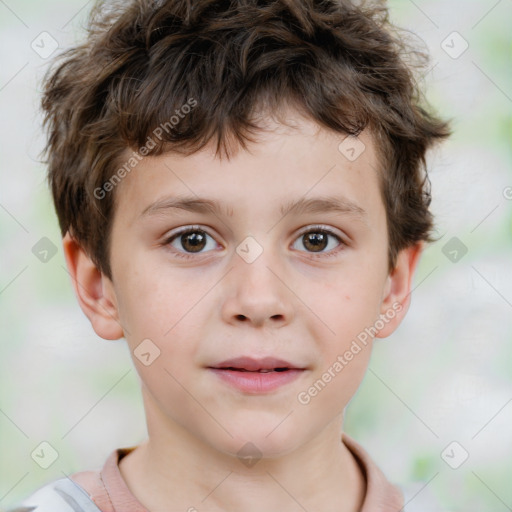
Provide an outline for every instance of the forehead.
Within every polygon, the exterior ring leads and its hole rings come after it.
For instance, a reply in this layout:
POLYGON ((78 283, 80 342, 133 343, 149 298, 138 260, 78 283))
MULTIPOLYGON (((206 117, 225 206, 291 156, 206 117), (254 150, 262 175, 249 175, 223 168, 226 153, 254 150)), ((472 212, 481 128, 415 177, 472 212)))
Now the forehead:
POLYGON ((346 207, 358 210, 375 209, 380 199, 377 154, 372 135, 365 130, 356 139, 330 131, 307 119, 291 115, 284 124, 267 119, 263 128, 245 150, 241 148, 228 159, 216 155, 212 144, 197 152, 187 156, 176 153, 168 153, 155 157, 144 157, 122 181, 116 189, 116 209, 133 222, 145 213, 158 211, 159 206, 179 197, 211 199, 211 204, 204 203, 204 213, 218 213, 222 209, 226 215, 253 215, 273 212, 282 216, 287 209, 297 213, 300 208, 296 203, 304 205, 315 197, 339 197, 346 207))

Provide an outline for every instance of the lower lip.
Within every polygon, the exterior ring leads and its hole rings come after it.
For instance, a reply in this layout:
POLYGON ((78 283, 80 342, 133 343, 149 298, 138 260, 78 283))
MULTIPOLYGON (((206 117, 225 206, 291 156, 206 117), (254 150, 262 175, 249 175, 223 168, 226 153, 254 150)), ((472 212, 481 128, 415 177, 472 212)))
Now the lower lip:
POLYGON ((243 392, 250 393, 263 393, 272 391, 298 378, 304 371, 291 369, 286 371, 278 372, 275 371, 262 373, 263 372, 255 372, 230 370, 226 370, 213 368, 208 368, 223 380, 243 392))

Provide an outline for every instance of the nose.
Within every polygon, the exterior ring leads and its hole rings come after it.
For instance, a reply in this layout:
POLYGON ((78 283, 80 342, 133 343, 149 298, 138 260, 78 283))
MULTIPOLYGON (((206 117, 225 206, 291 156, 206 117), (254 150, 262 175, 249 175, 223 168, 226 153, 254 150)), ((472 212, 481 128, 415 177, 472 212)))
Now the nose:
POLYGON ((232 267, 224 281, 222 312, 223 320, 232 324, 248 323, 255 327, 270 326, 281 327, 290 323, 294 313, 292 287, 287 278, 283 266, 278 264, 266 249, 256 260, 249 263, 242 258, 238 254, 234 254, 232 267))

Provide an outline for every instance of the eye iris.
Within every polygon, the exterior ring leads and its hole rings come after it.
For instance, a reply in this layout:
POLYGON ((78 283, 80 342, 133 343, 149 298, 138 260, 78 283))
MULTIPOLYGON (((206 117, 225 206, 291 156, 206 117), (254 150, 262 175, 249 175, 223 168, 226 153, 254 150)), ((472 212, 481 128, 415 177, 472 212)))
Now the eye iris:
POLYGON ((189 232, 181 235, 181 242, 183 246, 187 251, 192 252, 198 252, 204 248, 206 242, 206 238, 205 234, 197 231, 189 232))
POLYGON ((312 250, 314 252, 318 252, 324 249, 327 245, 328 239, 327 234, 319 232, 312 232, 304 235, 303 239, 305 247, 312 250), (308 247, 309 244, 312 247, 308 247))

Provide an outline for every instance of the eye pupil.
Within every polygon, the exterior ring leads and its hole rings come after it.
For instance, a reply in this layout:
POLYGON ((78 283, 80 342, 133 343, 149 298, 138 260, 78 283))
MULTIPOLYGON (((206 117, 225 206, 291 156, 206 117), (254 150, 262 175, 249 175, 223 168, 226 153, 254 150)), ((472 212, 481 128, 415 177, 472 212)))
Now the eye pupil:
POLYGON ((305 234, 304 239, 304 244, 308 249, 312 249, 315 253, 323 250, 327 245, 328 240, 326 233, 316 232, 313 232, 305 234), (307 247, 310 243, 311 247, 307 247))
POLYGON ((201 251, 204 247, 206 238, 203 233, 197 231, 193 231, 195 232, 190 232, 186 233, 181 236, 181 241, 184 248, 188 251, 193 252, 197 252, 201 251))

